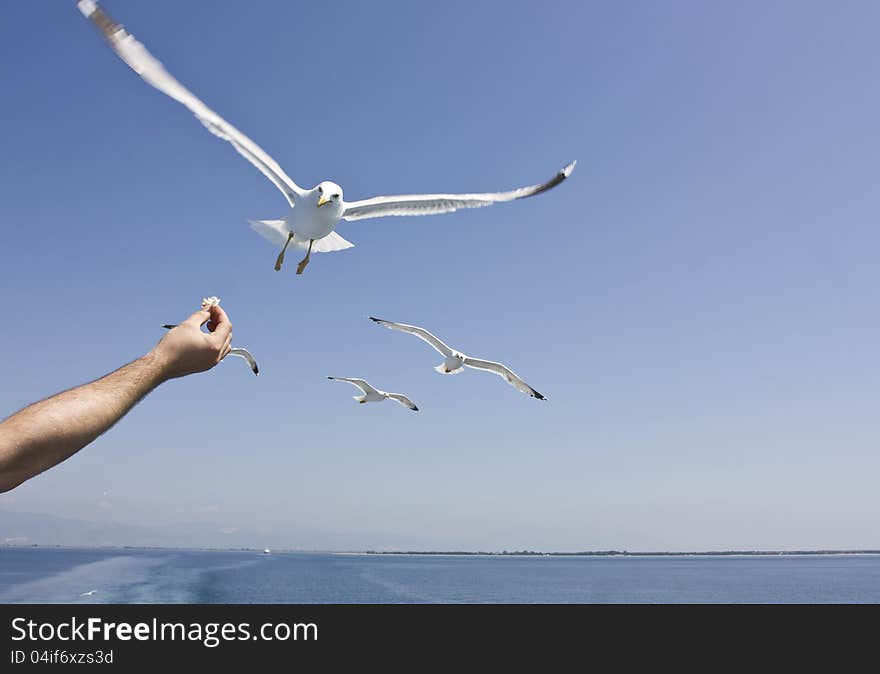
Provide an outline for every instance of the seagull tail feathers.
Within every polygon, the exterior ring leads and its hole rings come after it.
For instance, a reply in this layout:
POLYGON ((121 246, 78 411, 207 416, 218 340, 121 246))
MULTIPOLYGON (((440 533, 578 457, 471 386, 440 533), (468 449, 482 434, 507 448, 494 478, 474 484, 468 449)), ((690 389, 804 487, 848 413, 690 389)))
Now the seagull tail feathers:
POLYGON ((249 222, 252 229, 266 239, 278 247, 283 247, 287 241, 289 232, 284 219, 276 220, 250 220, 249 222))
MULTIPOLYGON (((339 251, 354 247, 354 244, 346 240, 335 232, 331 232, 327 236, 315 241, 311 251, 322 253, 339 251)), ((306 242, 302 242, 302 247, 307 247, 306 242)))
MULTIPOLYGON (((276 220, 249 220, 250 226, 256 232, 279 248, 284 247, 287 242, 290 231, 284 219, 276 220)), ((319 253, 333 252, 350 248, 355 246, 335 232, 331 232, 326 236, 313 242, 312 252, 319 253)), ((308 246, 308 241, 296 236, 290 244, 288 249, 299 248, 305 250, 308 246)))
POLYGON ((445 364, 442 363, 434 368, 438 372, 445 375, 460 374, 463 370, 462 366, 454 370, 447 370, 445 364))

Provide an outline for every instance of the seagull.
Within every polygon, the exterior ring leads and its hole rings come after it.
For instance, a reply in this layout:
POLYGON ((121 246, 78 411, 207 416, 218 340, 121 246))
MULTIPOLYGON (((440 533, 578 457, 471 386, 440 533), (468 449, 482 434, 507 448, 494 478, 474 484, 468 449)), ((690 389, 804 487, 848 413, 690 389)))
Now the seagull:
POLYGON ((390 393, 377 389, 373 387, 363 379, 354 378, 332 377, 326 377, 330 380, 347 382, 357 387, 363 391, 363 395, 359 396, 353 396, 355 400, 362 404, 368 402, 381 402, 387 399, 392 399, 413 411, 419 411, 419 408, 407 397, 401 394, 395 393, 390 393))
MULTIPOLYGON (((243 358, 248 364, 255 375, 259 375, 259 368, 252 354, 245 348, 232 347, 227 354, 243 358)), ((215 296, 202 299, 201 308, 205 310, 214 305, 219 305, 220 299, 215 296)), ((164 324, 162 328, 169 330, 177 327, 177 324, 164 324)))
POLYGON ((517 389, 541 401, 547 399, 543 395, 525 383, 522 379, 506 366, 500 363, 470 357, 450 347, 424 328, 370 317, 371 320, 390 329, 406 332, 415 335, 429 344, 444 357, 444 361, 433 369, 443 374, 457 374, 461 372, 464 366, 492 372, 500 376, 517 389))
POLYGON ((80 596, 90 596, 94 595, 97 591, 98 590, 90 590, 92 591, 84 592, 80 593, 80 596))
POLYGON ((305 250, 305 256, 298 264, 296 273, 301 275, 309 262, 311 252, 330 252, 351 248, 352 244, 334 231, 341 220, 351 221, 388 216, 423 215, 446 213, 465 208, 476 208, 533 196, 555 187, 571 175, 576 163, 572 162, 557 172, 555 176, 543 183, 502 192, 458 194, 419 194, 375 197, 346 203, 341 186, 331 181, 323 181, 311 189, 301 188, 287 175, 277 162, 253 141, 212 110, 171 75, 155 57, 93 0, 77 0, 77 5, 82 14, 94 23, 118 56, 150 85, 182 104, 214 135, 228 142, 275 185, 288 201, 289 209, 287 215, 279 219, 250 221, 252 229, 281 249, 274 265, 276 272, 281 270, 287 249, 291 246, 305 250))

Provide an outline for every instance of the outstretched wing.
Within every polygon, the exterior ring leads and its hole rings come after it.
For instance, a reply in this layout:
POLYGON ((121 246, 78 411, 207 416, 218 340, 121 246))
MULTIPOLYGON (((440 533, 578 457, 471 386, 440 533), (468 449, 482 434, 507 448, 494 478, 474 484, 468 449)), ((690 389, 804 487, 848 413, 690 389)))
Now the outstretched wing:
POLYGON ((365 381, 366 380, 355 378, 350 378, 330 377, 326 377, 331 380, 348 382, 361 389, 364 394, 372 392, 376 394, 380 392, 365 381))
POLYGON ((419 215, 427 215, 451 212, 464 208, 475 208, 487 206, 495 203, 515 200, 533 196, 553 188, 568 178, 577 162, 573 161, 558 172, 552 179, 540 184, 504 192, 463 194, 436 194, 380 196, 364 200, 346 203, 342 217, 347 221, 388 216, 419 215))
POLYGON ((371 320, 390 329, 406 332, 414 335, 426 342, 445 357, 452 356, 452 349, 431 333, 422 328, 415 326, 388 321, 381 319, 370 317, 371 320))
POLYGON ((500 363, 485 360, 466 357, 463 362, 464 365, 474 368, 492 372, 504 378, 507 382, 521 391, 531 396, 544 401, 545 397, 527 384, 522 379, 506 366, 500 363))
POLYGON ((386 395, 388 398, 393 399, 398 402, 402 405, 413 411, 419 411, 419 408, 407 397, 401 394, 394 393, 390 393, 386 395))
POLYGON ((246 360, 254 374, 259 375, 259 368, 252 354, 246 348, 232 348, 227 355, 237 356, 246 360))
POLYGON ((81 12, 96 25, 117 55, 150 85, 187 107, 211 133, 231 143, 235 149, 267 177, 286 197, 290 205, 294 206, 294 199, 305 193, 286 174, 272 157, 249 138, 209 108, 170 74, 156 58, 120 24, 116 23, 94 0, 78 0, 77 5, 81 12))

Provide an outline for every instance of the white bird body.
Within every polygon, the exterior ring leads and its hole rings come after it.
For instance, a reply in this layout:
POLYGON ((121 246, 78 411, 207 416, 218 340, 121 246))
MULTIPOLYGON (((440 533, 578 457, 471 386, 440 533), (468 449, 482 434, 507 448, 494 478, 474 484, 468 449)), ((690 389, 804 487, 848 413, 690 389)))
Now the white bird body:
POLYGON ((349 383, 361 389, 362 395, 352 397, 359 403, 376 402, 382 402, 388 399, 392 399, 404 406, 413 411, 419 411, 419 408, 409 398, 402 394, 385 392, 372 386, 363 379, 338 377, 328 377, 329 380, 342 381, 349 383))
POLYGON ((554 177, 543 183, 502 192, 455 194, 418 194, 375 197, 351 202, 344 202, 341 187, 326 180, 310 190, 299 186, 288 176, 277 162, 256 143, 211 109, 169 73, 158 59, 101 8, 95 0, 77 0, 77 5, 82 14, 95 24, 117 55, 147 83, 188 108, 211 133, 229 143, 282 192, 291 208, 285 217, 275 220, 250 221, 253 229, 281 248, 275 268, 280 270, 288 246, 309 249, 297 269, 301 274, 312 252, 332 252, 354 246, 333 231, 341 220, 349 221, 388 216, 425 215, 453 212, 460 209, 482 207, 497 203, 530 197, 553 188, 565 180, 572 172, 576 162, 572 162, 557 172, 554 177))
POLYGON ((302 198, 295 198, 295 205, 284 219, 287 228, 305 241, 322 239, 334 231, 342 216, 344 208, 341 198, 332 200, 321 206, 317 206, 324 191, 335 190, 332 194, 341 194, 341 188, 334 183, 325 182, 320 185, 323 189, 319 192, 319 186, 305 193, 302 198))
POLYGON ((370 390, 360 396, 354 396, 354 399, 360 403, 373 402, 381 402, 387 399, 387 393, 379 390, 370 390))
POLYGON ((532 397, 542 400, 547 398, 531 387, 514 372, 504 364, 471 357, 453 349, 427 330, 421 327, 370 317, 371 320, 390 329, 410 333, 421 339, 430 345, 444 357, 444 362, 433 368, 441 374, 458 374, 466 367, 488 371, 500 376, 511 385, 532 397))
POLYGON ((457 351, 453 351, 452 354, 444 358, 444 362, 434 368, 434 369, 442 374, 459 374, 463 369, 465 360, 467 356, 457 351))

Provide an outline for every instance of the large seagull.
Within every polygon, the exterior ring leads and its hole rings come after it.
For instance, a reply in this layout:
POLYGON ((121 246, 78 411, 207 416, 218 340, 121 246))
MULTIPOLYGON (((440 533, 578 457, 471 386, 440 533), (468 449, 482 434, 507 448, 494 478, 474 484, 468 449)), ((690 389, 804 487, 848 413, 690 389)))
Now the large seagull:
POLYGON ((311 189, 300 188, 283 170, 277 162, 253 141, 209 108, 169 73, 155 57, 93 0, 77 0, 78 9, 96 25, 118 56, 150 85, 187 107, 210 132, 232 144, 235 149, 267 177, 284 195, 290 207, 287 215, 280 219, 250 221, 253 229, 281 249, 275 263, 275 270, 281 270, 287 248, 291 246, 305 250, 305 255, 296 268, 300 275, 308 263, 312 252, 332 252, 354 246, 334 231, 341 220, 350 221, 387 216, 427 215, 451 212, 464 208, 474 208, 533 196, 554 187, 568 178, 575 166, 575 160, 558 171, 554 177, 544 183, 503 192, 459 194, 424 194, 385 196, 350 202, 344 201, 342 188, 334 182, 324 181, 311 189))

